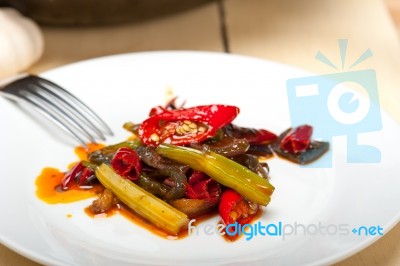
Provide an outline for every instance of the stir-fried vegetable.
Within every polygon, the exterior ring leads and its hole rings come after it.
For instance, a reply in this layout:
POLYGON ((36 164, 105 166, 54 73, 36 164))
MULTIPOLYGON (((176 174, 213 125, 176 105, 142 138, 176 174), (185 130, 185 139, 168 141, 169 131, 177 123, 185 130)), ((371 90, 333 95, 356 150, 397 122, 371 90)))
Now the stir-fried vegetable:
POLYGON ((188 224, 188 217, 194 217, 217 209, 225 225, 232 223, 244 224, 250 222, 262 206, 268 205, 275 188, 270 182, 268 163, 259 161, 275 154, 301 164, 308 163, 322 155, 329 147, 328 143, 311 140, 312 126, 305 125, 283 132, 279 137, 268 130, 239 127, 231 123, 240 111, 238 107, 218 104, 200 106, 189 108, 177 107, 173 99, 166 107, 159 106, 151 109, 149 117, 141 123, 125 123, 124 128, 134 135, 135 139, 104 147, 87 155, 87 160, 80 161, 65 173, 61 181, 61 190, 95 186, 94 181, 99 180, 98 199, 93 202, 89 209, 95 214, 107 212, 121 202, 151 223, 169 233, 175 235, 188 224))
POLYGON ((187 215, 181 212, 130 181, 120 176, 109 166, 103 163, 96 171, 97 177, 101 183, 121 200, 125 204, 130 208, 141 216, 160 228, 161 228, 167 232, 175 235, 179 233, 179 231, 187 225, 189 221, 187 215))
POLYGON ((193 171, 192 175, 189 177, 185 195, 190 199, 198 199, 205 200, 211 203, 216 203, 219 201, 221 194, 221 187, 219 183, 202 172, 197 171, 193 171))
POLYGON ((96 165, 99 165, 103 163, 109 163, 113 157, 116 151, 121 148, 129 148, 134 150, 138 147, 142 145, 142 142, 138 139, 134 139, 136 140, 126 141, 112 145, 107 146, 99 150, 93 152, 89 154, 88 159, 90 162, 96 165))
POLYGON ((318 141, 312 140, 310 131, 313 131, 307 126, 301 126, 294 129, 290 128, 282 133, 271 145, 271 149, 279 156, 288 160, 296 163, 302 165, 308 164, 316 160, 329 150, 329 142, 318 141))
POLYGON ((223 194, 221 198, 221 201, 219 205, 219 213, 225 225, 236 223, 236 222, 242 225, 248 223, 253 219, 257 212, 259 208, 258 204, 249 201, 243 198, 242 195, 231 189, 227 189, 223 194))
POLYGON ((265 206, 270 202, 270 196, 273 192, 275 188, 265 179, 252 172, 247 168, 225 157, 210 151, 206 152, 199 151, 195 149, 167 144, 162 144, 157 147, 157 151, 163 156, 188 165, 193 169, 204 172, 218 182, 237 191, 246 198, 250 200, 265 206))
POLYGON ((215 134, 219 129, 228 124, 239 114, 239 108, 234 106, 222 105, 208 105, 206 106, 199 106, 191 108, 176 110, 168 110, 152 116, 143 122, 140 127, 138 132, 143 143, 155 146, 161 143, 169 143, 179 145, 185 145, 194 142, 199 142, 215 135, 215 134))
POLYGON ((142 167, 141 162, 139 156, 135 151, 131 149, 126 147, 122 147, 117 150, 114 155, 111 161, 112 168, 114 169, 116 173, 130 180, 134 181, 138 179, 140 175, 142 167))
POLYGON ((281 149, 286 151, 289 153, 294 153, 294 154, 306 151, 309 146, 311 139, 312 131, 313 131, 311 126, 307 125, 302 125, 291 130, 286 134, 280 142, 279 144, 281 149))

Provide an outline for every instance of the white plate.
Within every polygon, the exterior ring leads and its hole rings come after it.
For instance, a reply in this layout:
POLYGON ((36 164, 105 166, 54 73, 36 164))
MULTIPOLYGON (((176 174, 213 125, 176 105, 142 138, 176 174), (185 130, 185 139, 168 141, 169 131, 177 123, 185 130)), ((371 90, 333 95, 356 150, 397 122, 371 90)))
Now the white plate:
MULTIPOLYGON (((219 235, 209 236, 199 230, 199 234, 176 241, 162 239, 118 216, 96 222, 84 214, 83 208, 88 205, 88 201, 73 204, 49 205, 36 198, 34 180, 44 166, 52 166, 65 170, 68 164, 76 159, 70 142, 54 128, 35 123, 34 116, 0 97, 1 126, 0 137, 2 150, 1 161, 0 242, 23 255, 43 264, 60 265, 121 265, 144 264, 164 265, 169 264, 233 264, 251 263, 289 265, 330 264, 351 255, 371 244, 379 236, 359 236, 349 232, 343 235, 338 226, 348 229, 363 226, 381 226, 386 234, 399 220, 400 185, 398 161, 400 129, 398 125, 383 112, 382 116, 383 130, 367 135, 364 139, 380 149, 383 160, 378 164, 349 164, 345 162, 345 152, 340 140, 332 143, 334 167, 325 169, 301 168, 284 160, 270 159, 272 182, 276 188, 272 200, 260 220, 264 225, 281 222, 288 225, 302 224, 312 233, 314 225, 330 226, 330 233, 337 225, 338 234, 318 235, 303 234, 299 225, 297 236, 278 237, 268 236, 256 236, 249 242, 243 238, 233 243, 227 243, 219 235), (66 214, 72 214, 72 218, 67 218, 66 214)), ((139 122, 146 117, 150 107, 163 103, 167 92, 171 90, 182 99, 187 99, 187 105, 223 103, 240 106, 241 112, 235 123, 244 126, 263 127, 279 133, 290 126, 288 102, 286 98, 286 80, 307 75, 301 71, 279 64, 244 57, 210 53, 178 52, 161 52, 120 55, 96 59, 70 65, 47 72, 42 75, 52 80, 76 94, 110 124, 117 135, 108 142, 113 143, 124 139, 129 135, 120 127, 125 121, 139 122)), ((214 225, 218 222, 216 218, 205 223, 214 225)))

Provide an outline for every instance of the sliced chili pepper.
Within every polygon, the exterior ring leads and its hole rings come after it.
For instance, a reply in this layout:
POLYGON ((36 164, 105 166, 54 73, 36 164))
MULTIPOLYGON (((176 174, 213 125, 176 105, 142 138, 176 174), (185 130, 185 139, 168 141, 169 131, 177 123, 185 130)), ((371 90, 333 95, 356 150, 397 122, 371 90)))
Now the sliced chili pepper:
POLYGON ((142 167, 139 156, 135 151, 131 149, 126 147, 121 147, 123 148, 119 148, 112 158, 111 163, 112 168, 120 175, 130 180, 134 181, 139 178, 142 167))
POLYGON ((242 138, 246 138, 250 145, 251 144, 265 144, 273 142, 277 137, 277 135, 269 131, 264 129, 260 129, 241 127, 231 124, 229 124, 223 128, 224 133, 228 136, 240 139, 242 138))
POLYGON ((319 158, 325 153, 329 150, 329 143, 320 141, 311 140, 309 144, 307 149, 301 152, 297 153, 291 153, 281 148, 280 145, 281 141, 293 130, 290 128, 285 131, 281 133, 277 140, 270 145, 271 149, 279 156, 293 162, 301 165, 305 165, 313 162, 319 158))
POLYGON ((160 106, 156 106, 152 108, 149 113, 149 117, 163 113, 165 111, 166 111, 168 110, 164 108, 166 107, 160 106))
POLYGON ((193 174, 189 177, 188 182, 186 189, 186 197, 190 199, 198 199, 205 200, 212 203, 216 203, 219 199, 221 195, 221 188, 219 184, 214 180, 203 173, 198 171, 193 171, 193 174))
POLYGON ((61 182, 62 186, 63 191, 64 190, 68 189, 68 185, 73 181, 77 179, 78 176, 85 168, 82 163, 83 162, 79 162, 73 166, 70 170, 66 172, 61 182))
POLYGON ((273 144, 272 147, 277 155, 288 160, 298 164, 303 165, 309 164, 317 160, 318 159, 325 153, 329 150, 329 144, 328 142, 324 142, 312 140, 310 143, 308 149, 300 153, 291 153, 281 150, 278 145, 273 144))
POLYGON ((85 167, 82 171, 79 178, 78 183, 79 186, 88 185, 93 181, 96 177, 93 170, 87 167, 85 167))
POLYGON ((149 145, 156 146, 162 143, 168 143, 178 145, 185 145, 194 142, 201 142, 209 137, 214 136, 217 130, 230 123, 239 113, 239 108, 234 106, 222 105, 207 105, 205 106, 199 106, 185 109, 171 110, 167 110, 159 114, 153 116, 144 121, 139 128, 139 135, 143 143, 149 145))
POLYGON ((313 129, 311 126, 307 125, 302 125, 291 130, 284 136, 279 145, 281 149, 288 152, 293 154, 296 153, 300 153, 306 150, 309 146, 313 129))
POLYGON ((219 206, 219 213, 225 225, 236 223, 236 222, 242 225, 249 223, 253 219, 257 212, 259 207, 258 204, 250 202, 246 200, 238 193, 235 190, 229 189, 222 194, 219 206))
POLYGON ((74 181, 78 186, 88 185, 93 181, 96 179, 93 169, 86 167, 85 163, 84 161, 80 161, 72 168, 67 172, 65 174, 61 182, 63 190, 67 190, 70 183, 74 181))

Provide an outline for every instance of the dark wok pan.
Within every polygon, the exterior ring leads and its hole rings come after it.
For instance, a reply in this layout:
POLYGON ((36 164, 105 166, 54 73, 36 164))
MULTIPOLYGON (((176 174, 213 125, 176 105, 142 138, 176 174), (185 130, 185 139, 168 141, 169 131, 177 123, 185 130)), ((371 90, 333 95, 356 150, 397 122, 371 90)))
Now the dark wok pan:
POLYGON ((131 21, 139 21, 176 12, 183 11, 212 1, 214 0, 0 0, 0 6, 8 6, 16 8, 25 15, 30 17, 40 23, 50 25, 94 25, 116 23, 131 21))

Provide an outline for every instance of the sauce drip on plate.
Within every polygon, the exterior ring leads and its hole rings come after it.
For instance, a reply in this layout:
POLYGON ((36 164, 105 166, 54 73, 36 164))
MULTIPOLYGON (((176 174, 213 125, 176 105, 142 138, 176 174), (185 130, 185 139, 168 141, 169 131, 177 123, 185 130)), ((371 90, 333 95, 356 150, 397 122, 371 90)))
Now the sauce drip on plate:
MULTIPOLYGON (((65 174, 58 169, 49 167, 45 167, 35 181, 36 189, 36 194, 39 198, 45 202, 50 204, 65 203, 69 203, 78 201, 93 197, 98 193, 102 191, 103 188, 101 184, 95 184, 90 187, 85 187, 83 188, 73 184, 68 190, 63 190, 61 187, 61 181, 64 175, 65 174)), ((99 144, 92 144, 88 144, 88 150, 82 147, 77 147, 75 150, 76 155, 78 156, 80 160, 86 160, 89 153, 102 148, 105 145, 99 144)), ((74 163, 69 166, 70 169, 76 164, 74 163)))

